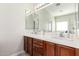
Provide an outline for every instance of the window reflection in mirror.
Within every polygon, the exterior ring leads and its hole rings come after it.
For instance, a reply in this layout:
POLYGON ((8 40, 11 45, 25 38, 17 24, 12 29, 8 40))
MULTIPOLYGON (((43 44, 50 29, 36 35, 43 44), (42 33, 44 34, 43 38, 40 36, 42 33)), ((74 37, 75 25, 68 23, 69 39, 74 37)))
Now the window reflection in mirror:
MULTIPOLYGON (((78 4, 76 3, 55 3, 50 6, 45 9, 50 13, 51 17, 50 19, 52 20, 52 32, 55 32, 53 31, 58 32, 62 33, 60 32, 71 34, 77 34, 77 23, 78 17, 77 19, 78 15, 78 4)), ((50 28, 50 27, 49 26, 49 28, 50 28)))
POLYGON ((56 22, 56 31, 65 31, 63 32, 68 31, 68 22, 67 21, 63 21, 61 22, 56 22))

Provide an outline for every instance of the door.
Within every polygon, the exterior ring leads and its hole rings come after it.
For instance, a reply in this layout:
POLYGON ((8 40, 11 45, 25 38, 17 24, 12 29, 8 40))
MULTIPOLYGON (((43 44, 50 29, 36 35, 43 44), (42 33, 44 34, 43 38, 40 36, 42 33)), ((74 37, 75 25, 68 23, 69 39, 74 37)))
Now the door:
POLYGON ((75 49, 76 56, 79 56, 79 49, 75 49))
POLYGON ((55 44, 50 42, 46 42, 46 47, 47 51, 46 49, 46 55, 49 56, 55 56, 55 52, 56 48, 55 50, 55 44))
POLYGON ((27 54, 27 38, 28 37, 24 36, 24 50, 27 54))
POLYGON ((33 47, 32 49, 33 46, 32 39, 33 38, 27 37, 28 41, 27 39, 28 42, 27 43, 28 47, 27 45, 27 50, 28 54, 32 55, 33 50, 32 52, 33 47))

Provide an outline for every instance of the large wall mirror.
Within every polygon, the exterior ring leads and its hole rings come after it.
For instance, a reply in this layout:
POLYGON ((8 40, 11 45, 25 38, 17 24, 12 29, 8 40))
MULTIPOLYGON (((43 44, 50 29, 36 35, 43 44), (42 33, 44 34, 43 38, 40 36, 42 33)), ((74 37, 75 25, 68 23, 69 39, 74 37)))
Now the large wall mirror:
POLYGON ((47 32, 66 32, 67 33, 68 32, 70 34, 77 34, 78 28, 78 21, 77 23, 78 19, 78 4, 76 3, 54 3, 52 4, 51 4, 48 6, 30 15, 26 18, 26 29, 30 28, 31 29, 43 30, 47 32))

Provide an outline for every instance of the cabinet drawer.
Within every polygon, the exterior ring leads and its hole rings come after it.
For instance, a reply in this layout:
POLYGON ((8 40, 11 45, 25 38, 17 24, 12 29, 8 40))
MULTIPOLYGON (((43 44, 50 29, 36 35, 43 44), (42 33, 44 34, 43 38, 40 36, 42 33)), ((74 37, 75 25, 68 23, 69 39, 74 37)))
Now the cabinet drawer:
POLYGON ((43 48, 43 45, 33 44, 34 48, 35 47, 43 48))
POLYGON ((33 41, 33 45, 34 44, 42 46, 43 45, 43 41, 38 39, 34 39, 33 41))

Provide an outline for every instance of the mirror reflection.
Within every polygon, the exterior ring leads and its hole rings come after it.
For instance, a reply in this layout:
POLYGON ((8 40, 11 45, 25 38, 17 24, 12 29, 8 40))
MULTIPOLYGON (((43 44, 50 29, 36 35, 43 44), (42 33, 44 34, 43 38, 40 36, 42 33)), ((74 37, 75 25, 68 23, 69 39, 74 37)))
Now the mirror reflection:
POLYGON ((26 29, 35 29, 33 30, 38 31, 53 32, 58 32, 62 34, 63 33, 73 34, 77 34, 77 27, 78 13, 78 4, 76 3, 54 3, 52 4, 51 4, 48 6, 39 10, 40 11, 37 11, 26 17, 26 29))

